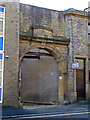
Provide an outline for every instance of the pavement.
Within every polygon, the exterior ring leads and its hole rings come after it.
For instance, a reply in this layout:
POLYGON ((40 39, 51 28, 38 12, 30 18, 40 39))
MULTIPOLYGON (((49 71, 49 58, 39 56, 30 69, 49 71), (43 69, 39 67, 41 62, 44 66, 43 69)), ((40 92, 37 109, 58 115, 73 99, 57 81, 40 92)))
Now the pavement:
POLYGON ((2 108, 2 118, 5 119, 9 119, 11 120, 12 117, 12 119, 17 118, 15 119, 21 118, 25 118, 25 117, 29 118, 33 118, 38 116, 39 117, 43 116, 44 119, 45 115, 47 117, 55 117, 57 115, 59 117, 61 116, 63 119, 63 116, 72 116, 72 115, 76 117, 79 117, 75 115, 78 113, 80 119, 81 114, 83 118, 90 118, 89 114, 87 113, 90 113, 90 102, 86 101, 81 101, 83 102, 78 102, 73 104, 65 105, 59 105, 43 106, 35 106, 31 107, 15 108, 2 108), (87 115, 84 115, 85 114, 87 115))

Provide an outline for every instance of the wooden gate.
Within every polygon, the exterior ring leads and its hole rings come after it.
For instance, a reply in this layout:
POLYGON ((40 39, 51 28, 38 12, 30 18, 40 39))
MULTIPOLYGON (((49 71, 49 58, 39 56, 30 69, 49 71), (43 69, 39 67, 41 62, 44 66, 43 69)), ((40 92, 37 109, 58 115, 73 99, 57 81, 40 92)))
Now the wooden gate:
POLYGON ((89 83, 90 81, 90 69, 89 71, 89 83))

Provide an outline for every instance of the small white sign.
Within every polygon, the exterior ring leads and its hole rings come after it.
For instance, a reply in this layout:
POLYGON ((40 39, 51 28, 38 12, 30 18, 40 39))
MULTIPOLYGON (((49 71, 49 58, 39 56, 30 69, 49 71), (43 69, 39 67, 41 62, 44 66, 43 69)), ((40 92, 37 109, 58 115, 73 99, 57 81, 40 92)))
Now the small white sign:
POLYGON ((72 69, 76 69, 79 68, 79 64, 77 60, 76 62, 72 63, 72 69))

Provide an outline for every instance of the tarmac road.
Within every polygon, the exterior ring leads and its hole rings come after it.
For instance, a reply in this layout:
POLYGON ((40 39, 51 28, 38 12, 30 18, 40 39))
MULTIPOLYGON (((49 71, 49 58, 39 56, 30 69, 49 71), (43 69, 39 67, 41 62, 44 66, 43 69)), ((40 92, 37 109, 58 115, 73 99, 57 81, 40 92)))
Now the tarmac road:
POLYGON ((3 119, 6 120, 54 120, 52 119, 57 120, 71 120, 71 117, 74 120, 89 120, 90 118, 90 102, 86 101, 81 101, 83 102, 74 103, 76 104, 64 105, 49 106, 39 107, 24 107, 23 109, 7 108, 3 108, 2 113, 3 119))

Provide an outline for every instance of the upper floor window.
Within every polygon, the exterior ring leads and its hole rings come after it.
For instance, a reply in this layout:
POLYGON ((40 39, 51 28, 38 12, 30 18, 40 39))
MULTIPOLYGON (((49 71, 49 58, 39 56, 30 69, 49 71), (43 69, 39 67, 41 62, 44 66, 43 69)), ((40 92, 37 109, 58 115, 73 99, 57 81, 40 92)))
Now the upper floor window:
POLYGON ((3 27, 4 15, 4 8, 2 7, 0 7, 0 35, 2 38, 3 34, 3 27))

